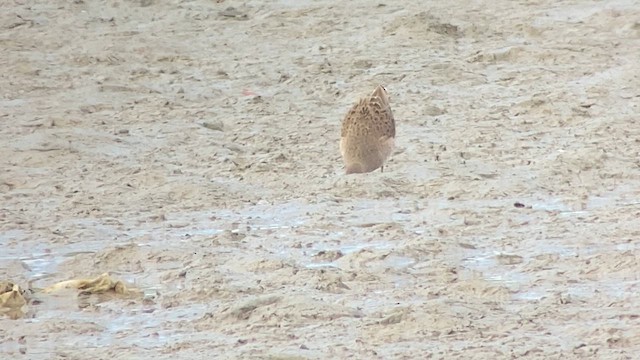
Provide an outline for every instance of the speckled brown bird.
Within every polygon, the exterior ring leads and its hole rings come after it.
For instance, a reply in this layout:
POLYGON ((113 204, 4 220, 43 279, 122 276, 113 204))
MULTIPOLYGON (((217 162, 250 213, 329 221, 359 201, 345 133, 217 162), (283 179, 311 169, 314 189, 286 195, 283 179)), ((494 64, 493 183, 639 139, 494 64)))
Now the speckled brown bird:
POLYGON ((395 135, 395 124, 386 89, 380 84, 369 96, 361 99, 349 110, 342 123, 340 147, 346 170, 346 174, 363 173, 371 172, 379 168, 383 171, 384 163, 393 150, 395 135))

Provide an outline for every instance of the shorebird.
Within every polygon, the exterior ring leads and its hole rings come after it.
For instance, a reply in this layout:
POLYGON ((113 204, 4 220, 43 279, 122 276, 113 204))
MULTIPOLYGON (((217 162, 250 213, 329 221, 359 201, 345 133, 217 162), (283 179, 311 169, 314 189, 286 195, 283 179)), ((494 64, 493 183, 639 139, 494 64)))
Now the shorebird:
POLYGON ((347 174, 371 172, 379 168, 383 171, 385 161, 390 155, 394 147, 395 129, 395 124, 386 89, 380 84, 369 96, 361 99, 349 110, 342 123, 340 147, 347 174))

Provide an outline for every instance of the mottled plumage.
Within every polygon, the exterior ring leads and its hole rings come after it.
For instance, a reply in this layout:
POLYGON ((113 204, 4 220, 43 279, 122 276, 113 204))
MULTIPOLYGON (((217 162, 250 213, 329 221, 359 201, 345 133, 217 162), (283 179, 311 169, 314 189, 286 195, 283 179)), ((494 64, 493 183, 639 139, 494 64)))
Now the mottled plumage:
POLYGON ((359 100, 348 112, 342 123, 340 147, 346 169, 346 174, 371 172, 379 168, 383 169, 384 162, 390 155, 393 149, 395 134, 395 123, 386 90, 383 86, 379 85, 370 96, 359 100))

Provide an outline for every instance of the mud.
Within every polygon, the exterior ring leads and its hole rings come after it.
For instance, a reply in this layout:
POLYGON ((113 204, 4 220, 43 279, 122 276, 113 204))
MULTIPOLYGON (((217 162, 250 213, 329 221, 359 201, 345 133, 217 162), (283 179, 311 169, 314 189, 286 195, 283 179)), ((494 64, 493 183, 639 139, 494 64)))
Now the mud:
POLYGON ((316 359, 347 358, 634 359, 640 349, 640 246, 640 129, 638 119, 640 100, 640 8, 636 1, 504 1, 490 2, 246 1, 27 1, 11 0, 0 5, 0 167, 0 279, 35 291, 69 279, 94 278, 106 272, 143 292, 143 298, 81 299, 74 293, 42 295, 22 319, 0 318, 0 349, 7 359, 174 359, 225 358, 316 359), (338 149, 340 122, 351 104, 380 83, 388 89, 397 127, 396 149, 384 171, 345 177, 338 149))

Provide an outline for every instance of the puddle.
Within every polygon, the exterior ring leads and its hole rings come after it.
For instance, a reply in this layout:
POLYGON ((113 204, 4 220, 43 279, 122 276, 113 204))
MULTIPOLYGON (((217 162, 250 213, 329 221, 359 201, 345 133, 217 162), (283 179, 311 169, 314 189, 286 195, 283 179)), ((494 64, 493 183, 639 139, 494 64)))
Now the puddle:
MULTIPOLYGON (((511 254, 495 252, 490 248, 479 250, 470 250, 466 252, 474 255, 463 258, 462 263, 465 268, 481 273, 486 280, 506 287, 516 292, 513 300, 538 300, 556 291, 557 287, 549 285, 534 285, 538 279, 533 278, 533 273, 521 271, 527 269, 527 264, 536 261, 535 256, 546 254, 553 254, 558 256, 558 262, 565 258, 572 258, 594 256, 601 253, 614 252, 636 251, 640 250, 640 244, 630 242, 621 244, 582 246, 564 246, 552 243, 543 243, 530 250, 531 256, 524 255, 520 263, 509 265, 501 264, 497 257, 511 254)), ((590 296, 597 287, 599 291, 615 297, 622 297, 624 293, 621 287, 603 280, 590 281, 586 284, 577 283, 573 284, 569 283, 563 286, 568 294, 583 297, 590 296)))
MULTIPOLYGON (((558 257, 558 262, 581 257, 595 256, 601 253, 621 253, 627 251, 639 251, 640 245, 636 242, 602 243, 594 239, 592 244, 585 244, 580 241, 571 241, 569 234, 555 233, 546 234, 548 228, 555 220, 546 221, 544 216, 536 218, 541 236, 534 236, 530 239, 520 239, 520 231, 512 229, 496 229, 495 238, 472 239, 469 243, 482 244, 482 248, 465 250, 465 256, 461 262, 465 268, 480 273, 486 280, 506 287, 514 291, 513 300, 538 300, 558 291, 557 287, 534 277, 535 273, 526 267, 529 263, 536 262, 535 256, 550 254, 558 257), (501 263, 498 257, 504 254, 520 256, 520 260, 513 264, 501 263), (512 243, 513 252, 493 248, 491 243, 512 243), (503 241, 511 238, 515 240, 503 241), (495 240, 502 237, 501 241, 495 240)), ((572 219, 568 229, 586 230, 589 225, 595 229, 599 228, 596 223, 581 223, 580 219, 587 215, 596 215, 607 210, 640 205, 640 195, 633 187, 625 186, 590 197, 584 203, 584 209, 575 210, 561 199, 549 199, 545 201, 531 198, 517 201, 526 204, 531 204, 531 208, 524 211, 557 212, 563 219, 572 219)), ((593 281, 585 283, 569 283, 562 286, 569 296, 590 297, 596 288, 607 295, 620 298, 624 295, 620 287, 603 280, 593 281)), ((484 204, 485 207, 491 207, 497 204, 494 200, 484 204)), ((516 200, 499 200, 508 205, 516 200)), ((474 210, 481 209, 481 205, 475 204, 474 210)), ((446 208, 446 204, 440 203, 441 208, 446 208)), ((531 229, 524 233, 530 235, 531 229)))
POLYGON ((79 242, 67 244, 37 243, 33 245, 33 241, 25 242, 18 241, 16 245, 8 245, 8 237, 4 236, 0 238, 0 247, 4 249, 3 253, 0 257, 0 263, 16 260, 22 261, 23 266, 29 271, 31 280, 41 280, 57 272, 57 266, 66 260, 78 254, 87 253, 94 253, 103 248, 104 244, 96 241, 84 242, 79 242))
MULTIPOLYGON (((337 248, 321 247, 314 247, 315 253, 322 251, 340 251, 344 255, 352 254, 366 249, 379 250, 387 250, 392 248, 393 244, 389 242, 373 242, 375 243, 361 244, 362 243, 355 244, 351 244, 343 246, 337 248)), ((328 267, 333 268, 340 268, 336 261, 331 262, 326 262, 310 263, 303 265, 307 268, 311 269, 326 268, 328 267)))
MULTIPOLYGON (((281 230, 294 229, 303 225, 310 219, 309 213, 317 209, 317 206, 300 201, 275 205, 265 204, 254 205, 238 211, 218 210, 209 212, 178 214, 172 214, 167 221, 170 224, 180 224, 173 228, 165 226, 154 230, 162 230, 165 236, 172 237, 187 237, 196 235, 207 236, 214 236, 226 231, 231 231, 236 233, 244 231, 254 232, 258 231, 281 230)), ((135 235, 143 235, 147 230, 139 230, 135 235)))
MULTIPOLYGON (((79 254, 96 253, 109 248, 131 245, 133 240, 136 245, 158 249, 183 248, 196 241, 212 237, 226 231, 235 233, 247 232, 253 235, 274 233, 291 238, 293 231, 307 223, 311 212, 319 210, 319 206, 300 201, 295 202, 274 205, 268 204, 259 204, 235 211, 227 210, 178 214, 170 214, 165 224, 148 223, 142 219, 131 219, 113 224, 104 224, 96 220, 80 219, 59 224, 59 229, 89 229, 83 241, 63 243, 25 239, 26 233, 15 230, 0 233, 0 248, 6 249, 0 256, 0 266, 9 261, 19 260, 27 270, 29 280, 35 288, 47 287, 53 282, 52 278, 59 277, 58 269, 61 264, 79 254), (169 224, 179 224, 173 227, 169 224)), ((204 304, 191 304, 162 309, 156 303, 154 313, 147 313, 141 304, 136 308, 118 308, 119 300, 100 303, 100 314, 78 309, 75 298, 63 298, 31 307, 36 317, 24 321, 37 323, 62 317, 68 321, 104 327, 97 333, 90 330, 88 335, 76 334, 68 346, 80 344, 87 348, 126 344, 150 348, 166 346, 167 342, 193 341, 192 336, 175 332, 157 332, 158 328, 166 327, 166 322, 191 321, 202 317, 211 306, 204 304), (137 331, 137 336, 124 335, 137 331)), ((119 278, 145 291, 153 288, 159 293, 165 290, 154 284, 152 288, 144 285, 145 274, 111 272, 119 278)), ((358 251, 356 245, 343 251, 358 251)), ((53 344, 41 344, 40 350, 53 344)), ((157 270, 167 270, 162 266, 157 270)))
MULTIPOLYGON (((372 271, 399 270, 389 275, 394 288, 372 292, 366 303, 372 311, 379 306, 392 303, 393 290, 414 285, 413 278, 401 271, 416 265, 417 259, 388 252, 405 244, 393 239, 379 240, 385 233, 362 225, 392 223, 396 226, 405 226, 417 236, 425 236, 423 221, 429 219, 429 226, 448 224, 452 221, 449 217, 440 215, 452 210, 472 210, 477 213, 498 208, 512 210, 516 201, 531 206, 523 210, 523 217, 541 220, 552 213, 561 213, 571 217, 613 207, 636 206, 640 203, 632 188, 608 192, 589 198, 584 209, 576 211, 561 199, 542 199, 534 196, 522 199, 499 199, 487 201, 430 199, 422 210, 407 211, 415 202, 395 200, 369 200, 357 202, 348 214, 332 212, 332 202, 314 204, 302 201, 279 204, 257 204, 242 209, 176 214, 170 214, 163 224, 149 223, 139 219, 130 219, 128 223, 112 225, 86 220, 61 224, 62 228, 90 229, 94 236, 85 236, 93 240, 68 243, 20 241, 26 235, 18 230, 0 234, 0 247, 7 249, 0 257, 0 264, 18 258, 29 270, 29 277, 41 282, 55 275, 60 264, 78 254, 98 252, 111 247, 131 244, 132 239, 139 246, 147 246, 159 249, 184 248, 227 231, 237 234, 245 233, 271 254, 285 260, 295 259, 308 269, 338 268, 341 261, 313 262, 313 255, 321 251, 340 251, 345 257, 367 249, 389 254, 383 257, 374 257, 365 267, 372 271), (292 245, 302 237, 312 246, 298 249, 292 245)), ((118 345, 135 346, 151 349, 185 341, 194 341, 192 332, 157 330, 167 328, 166 324, 198 319, 211 309, 209 304, 193 304, 166 308, 155 307, 155 312, 147 313, 141 304, 136 308, 118 308, 118 301, 99 306, 106 311, 98 315, 75 308, 72 312, 47 308, 37 309, 37 317, 26 321, 38 322, 63 316, 67 319, 103 327, 100 331, 77 335, 66 345, 73 346, 80 344, 88 348, 118 345)), ((485 235, 472 241, 462 238, 457 241, 484 244, 480 249, 465 249, 460 263, 464 268, 480 273, 488 281, 512 289, 512 301, 535 301, 551 295, 558 290, 549 282, 540 282, 534 273, 523 272, 535 255, 556 254, 560 259, 595 254, 605 251, 636 251, 639 246, 633 242, 589 246, 567 243, 567 239, 551 236, 528 242, 531 246, 525 255, 515 250, 514 255, 522 256, 522 260, 511 265, 498 261, 498 255, 511 254, 510 250, 497 249, 492 245, 512 236, 520 235, 519 230, 500 227, 491 236, 485 235)), ((614 283, 600 282, 565 284, 566 295, 584 298, 593 293, 594 287, 615 297, 624 297, 624 291, 614 283)), ((119 277, 131 283, 139 284, 141 274, 124 274, 119 277)), ((164 289, 154 283, 154 288, 141 286, 142 290, 153 289, 159 293, 164 289)), ((236 251, 222 247, 214 251, 236 251)))
MULTIPOLYGON (((103 303, 102 310, 113 310, 97 316, 94 312, 59 310, 39 311, 37 318, 26 320, 34 323, 63 318, 67 321, 71 321, 88 324, 93 324, 83 333, 76 333, 69 342, 56 343, 56 346, 77 346, 81 344, 83 348, 105 348, 125 346, 139 346, 147 349, 151 349, 166 346, 167 343, 176 343, 188 340, 193 340, 193 334, 188 326, 183 330, 161 330, 169 323, 176 323, 186 321, 193 321, 201 318, 210 310, 206 305, 198 304, 189 304, 188 306, 174 307, 167 309, 158 309, 151 313, 139 311, 135 309, 117 309, 119 301, 113 301, 112 304, 103 303), (98 331, 93 330, 96 326, 100 327, 98 331)), ((41 343, 38 348, 47 347, 46 343, 41 343)), ((209 337, 222 334, 210 334, 209 337)))

